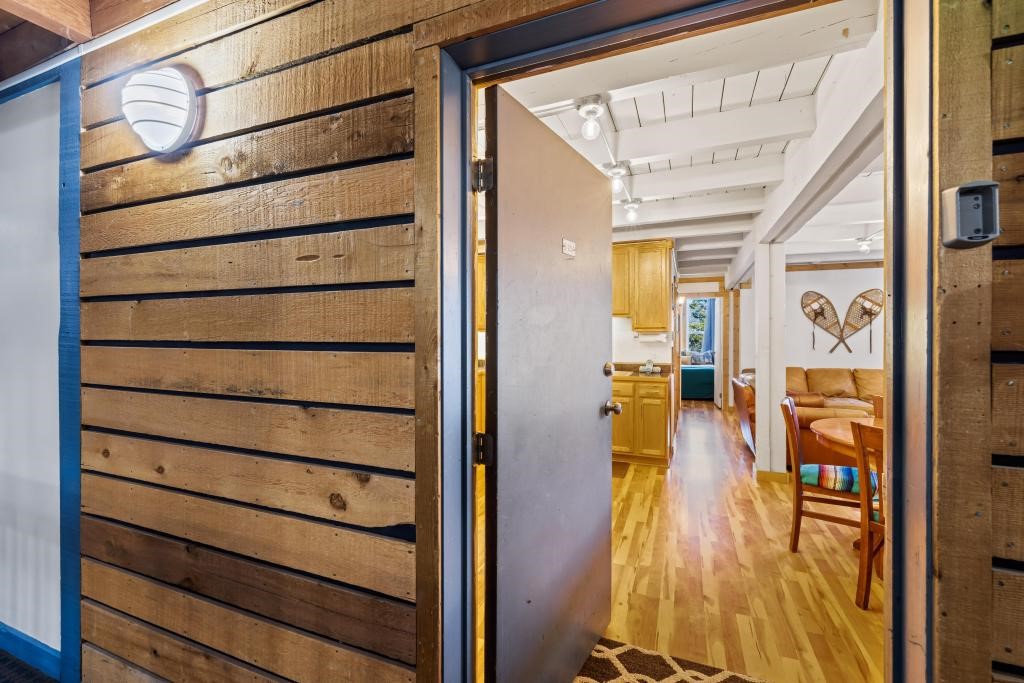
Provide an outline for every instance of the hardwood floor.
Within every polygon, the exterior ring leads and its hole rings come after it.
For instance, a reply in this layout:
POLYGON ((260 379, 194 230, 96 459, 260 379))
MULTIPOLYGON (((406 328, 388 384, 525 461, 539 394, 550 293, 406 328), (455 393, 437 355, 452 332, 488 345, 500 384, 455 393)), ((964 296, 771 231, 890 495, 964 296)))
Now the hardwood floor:
MULTIPOLYGON (((840 683, 883 680, 883 641, 882 584, 875 579, 869 611, 861 611, 854 603, 858 559, 851 547, 856 531, 812 519, 804 519, 799 554, 787 551, 791 510, 788 484, 756 482, 752 474, 752 457, 710 402, 684 402, 673 465, 668 471, 642 465, 614 465, 613 478, 613 611, 607 637, 779 683, 815 682, 840 683)), ((478 549, 482 549, 483 484, 477 481, 478 549)), ((482 599, 483 553, 477 555, 477 596, 482 599)), ((477 681, 483 680, 482 639, 478 641, 477 681)), ((483 612, 480 603, 476 621, 482 638, 483 612)))
POLYGON ((607 637, 780 683, 883 681, 882 583, 874 581, 869 611, 859 610, 854 603, 858 559, 851 547, 856 531, 816 520, 804 520, 799 554, 791 554, 787 548, 791 513, 789 485, 778 483, 757 483, 752 475, 752 457, 710 402, 684 402, 673 467, 666 471, 639 465, 615 466, 613 484, 613 614, 607 637))

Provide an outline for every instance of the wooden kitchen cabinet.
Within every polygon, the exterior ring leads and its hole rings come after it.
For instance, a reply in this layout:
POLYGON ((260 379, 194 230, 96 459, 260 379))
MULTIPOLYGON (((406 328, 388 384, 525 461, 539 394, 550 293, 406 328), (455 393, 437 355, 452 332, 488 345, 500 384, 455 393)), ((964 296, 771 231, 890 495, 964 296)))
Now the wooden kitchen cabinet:
POLYGON ((634 300, 632 317, 634 330, 641 332, 658 332, 671 330, 671 249, 667 249, 662 241, 638 244, 635 251, 634 300))
POLYGON ((612 400, 622 405, 622 414, 612 414, 612 453, 630 454, 633 450, 635 413, 633 405, 634 382, 613 382, 612 400))
POLYGON ((639 332, 666 332, 672 330, 672 305, 673 275, 672 262, 675 243, 671 240, 651 240, 647 241, 620 243, 613 245, 612 264, 612 316, 631 316, 633 330, 639 332))
POLYGON ((612 460, 654 465, 667 467, 670 462, 670 410, 669 402, 671 377, 655 378, 644 376, 634 372, 624 372, 615 374, 612 385, 612 401, 622 404, 622 414, 612 416, 612 460))
POLYGON ((633 271, 632 262, 635 252, 631 245, 613 245, 612 256, 612 316, 630 316, 632 309, 632 281, 633 271))

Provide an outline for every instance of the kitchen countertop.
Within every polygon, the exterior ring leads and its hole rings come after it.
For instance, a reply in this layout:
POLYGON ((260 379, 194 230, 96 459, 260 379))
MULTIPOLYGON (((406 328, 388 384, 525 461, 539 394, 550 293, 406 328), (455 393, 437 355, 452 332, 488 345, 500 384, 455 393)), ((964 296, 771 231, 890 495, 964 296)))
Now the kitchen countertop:
POLYGON ((612 379, 630 379, 646 381, 661 381, 668 382, 670 375, 666 373, 657 373, 647 374, 636 371, 632 371, 616 370, 613 374, 612 379))

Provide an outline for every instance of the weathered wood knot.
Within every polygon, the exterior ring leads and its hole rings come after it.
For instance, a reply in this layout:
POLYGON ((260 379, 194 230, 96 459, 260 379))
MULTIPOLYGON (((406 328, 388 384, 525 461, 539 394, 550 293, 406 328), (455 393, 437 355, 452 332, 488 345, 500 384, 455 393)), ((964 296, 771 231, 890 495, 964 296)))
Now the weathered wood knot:
POLYGON ((343 511, 347 509, 347 502, 341 494, 334 492, 329 497, 329 501, 332 507, 343 511))

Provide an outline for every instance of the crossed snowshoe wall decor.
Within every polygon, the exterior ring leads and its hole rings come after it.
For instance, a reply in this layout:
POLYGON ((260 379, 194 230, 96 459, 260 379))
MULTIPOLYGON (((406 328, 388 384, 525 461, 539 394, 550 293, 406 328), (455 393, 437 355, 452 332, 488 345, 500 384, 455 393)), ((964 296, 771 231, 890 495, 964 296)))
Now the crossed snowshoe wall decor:
POLYGON ((873 352, 873 331, 871 325, 874 319, 880 315, 884 306, 884 292, 877 288, 863 291, 855 297, 847 309, 845 319, 841 325, 835 305, 825 296, 813 290, 805 292, 801 298, 801 306, 805 315, 812 323, 812 348, 815 348, 815 327, 819 327, 838 340, 828 352, 833 353, 841 344, 852 354, 852 350, 845 341, 865 327, 869 328, 869 353, 873 352))

